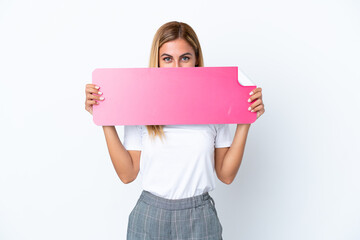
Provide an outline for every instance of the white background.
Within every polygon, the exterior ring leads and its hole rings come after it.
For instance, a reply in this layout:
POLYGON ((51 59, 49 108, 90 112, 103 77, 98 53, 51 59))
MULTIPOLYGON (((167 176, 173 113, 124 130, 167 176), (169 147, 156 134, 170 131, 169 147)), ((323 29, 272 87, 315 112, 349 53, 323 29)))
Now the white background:
MULTIPOLYGON (((336 239, 356 240, 360 238, 359 114, 358 93, 360 77, 360 1, 327 1, 313 0, 291 1, 279 0, 223 1, 12 1, 0 0, 0 79, 1 83, 0 118, 0 240, 53 239, 125 239, 128 216, 141 192, 139 178, 126 186, 118 178, 110 160, 102 128, 94 124, 91 116, 84 108, 86 83, 91 83, 91 71, 96 68, 121 67, 147 67, 152 39, 157 29, 164 23, 174 20, 188 23, 197 32, 204 54, 205 66, 237 66, 245 72, 257 86, 262 87, 266 112, 251 126, 241 167, 233 183, 228 186, 217 180, 217 187, 212 193, 223 229, 223 239, 271 240, 336 239)), ((123 126, 117 126, 119 136, 123 140, 123 126)))

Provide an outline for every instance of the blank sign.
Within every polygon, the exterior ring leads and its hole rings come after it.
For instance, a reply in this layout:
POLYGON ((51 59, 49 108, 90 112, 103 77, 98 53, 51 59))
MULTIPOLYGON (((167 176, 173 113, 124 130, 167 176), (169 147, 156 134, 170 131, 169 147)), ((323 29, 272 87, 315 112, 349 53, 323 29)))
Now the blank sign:
POLYGON ((105 100, 99 100, 99 105, 93 105, 93 120, 96 125, 165 125, 188 124, 238 124, 253 123, 256 119, 256 112, 251 112, 247 109, 252 103, 248 103, 249 93, 257 86, 242 86, 238 79, 238 67, 189 67, 167 68, 97 68, 92 73, 92 83, 99 86, 105 100))

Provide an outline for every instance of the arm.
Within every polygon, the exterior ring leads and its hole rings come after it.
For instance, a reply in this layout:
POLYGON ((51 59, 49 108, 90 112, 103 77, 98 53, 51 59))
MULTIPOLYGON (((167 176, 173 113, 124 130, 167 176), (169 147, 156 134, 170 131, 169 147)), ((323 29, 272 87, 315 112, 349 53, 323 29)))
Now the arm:
POLYGON ((245 147, 247 137, 249 129, 251 124, 237 124, 237 126, 235 134, 234 139, 230 147, 224 148, 215 148, 215 165, 216 173, 219 179, 226 184, 230 184, 235 178, 241 163, 245 147))
MULTIPOLYGON (((125 148, 121 142, 118 136, 115 126, 103 126, 103 130, 105 135, 107 145, 111 160, 115 169, 117 174, 123 183, 130 183, 136 178, 138 171, 137 172, 138 167, 134 163, 130 154, 125 148)), ((140 152, 141 151, 135 151, 140 152)))
MULTIPOLYGON (((239 168, 242 161, 244 151, 247 137, 249 129, 251 124, 237 124, 237 127, 233 141, 230 147, 224 148, 215 148, 215 167, 216 173, 219 179, 226 184, 230 184, 235 178, 239 168)), ((265 112, 264 105, 262 99, 262 88, 257 88, 253 90, 248 94, 252 96, 247 101, 252 103, 248 110, 252 112, 257 112, 257 120, 265 112)))

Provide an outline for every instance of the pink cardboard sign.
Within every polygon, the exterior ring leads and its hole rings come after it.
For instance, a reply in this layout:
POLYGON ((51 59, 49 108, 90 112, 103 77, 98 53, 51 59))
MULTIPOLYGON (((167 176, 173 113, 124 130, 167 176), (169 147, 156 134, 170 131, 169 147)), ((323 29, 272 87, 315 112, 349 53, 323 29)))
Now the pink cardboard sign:
POLYGON ((252 103, 248 103, 249 93, 257 86, 242 86, 238 80, 238 67, 177 67, 173 68, 97 68, 92 73, 92 83, 99 86, 105 100, 99 100, 99 105, 93 105, 93 120, 96 125, 166 125, 189 124, 222 124, 253 123, 256 119, 256 112, 251 112, 247 109, 252 103))

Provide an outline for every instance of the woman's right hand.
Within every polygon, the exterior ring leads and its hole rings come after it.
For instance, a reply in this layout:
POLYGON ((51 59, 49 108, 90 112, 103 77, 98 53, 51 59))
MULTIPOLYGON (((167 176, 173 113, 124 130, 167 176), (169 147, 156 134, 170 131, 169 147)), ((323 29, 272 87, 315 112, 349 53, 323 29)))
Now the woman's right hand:
POLYGON ((103 100, 104 98, 100 96, 103 93, 98 90, 101 87, 94 85, 96 84, 86 84, 85 95, 86 93, 85 110, 87 110, 92 116, 93 112, 93 106, 94 104, 98 105, 100 103, 95 100, 103 100), (97 94, 99 95, 94 95, 97 94))

